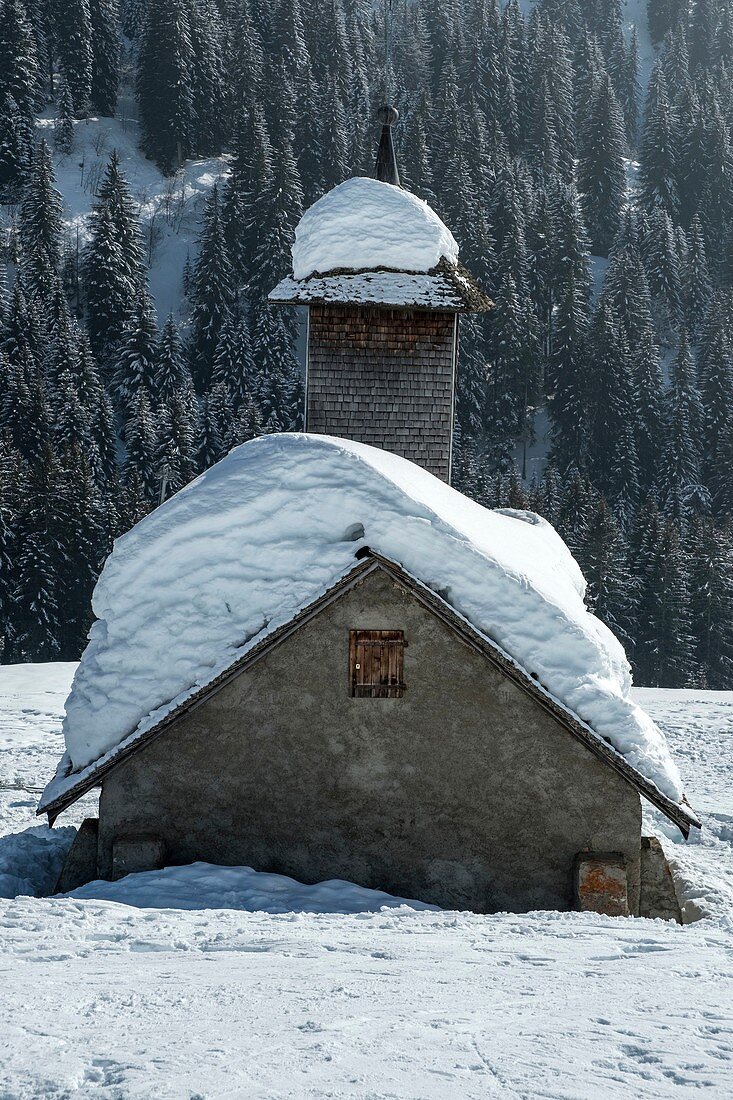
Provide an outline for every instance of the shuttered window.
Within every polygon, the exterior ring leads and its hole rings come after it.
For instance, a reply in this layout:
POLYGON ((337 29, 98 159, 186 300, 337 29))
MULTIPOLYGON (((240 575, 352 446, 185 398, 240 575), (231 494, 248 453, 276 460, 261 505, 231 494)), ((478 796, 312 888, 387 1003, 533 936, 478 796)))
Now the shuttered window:
POLYGON ((373 698, 401 698, 405 692, 404 675, 404 651, 406 644, 403 630, 350 630, 350 693, 352 697, 373 698))

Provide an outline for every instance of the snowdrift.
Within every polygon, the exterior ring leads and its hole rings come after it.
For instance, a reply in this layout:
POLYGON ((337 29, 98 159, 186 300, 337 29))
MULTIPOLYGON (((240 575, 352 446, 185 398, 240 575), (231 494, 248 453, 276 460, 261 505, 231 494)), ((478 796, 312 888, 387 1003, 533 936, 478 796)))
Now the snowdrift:
POLYGON ((73 682, 63 726, 67 752, 42 800, 42 806, 72 786, 81 771, 146 730, 355 567, 355 552, 364 544, 401 564, 504 650, 668 796, 679 802, 683 787, 661 731, 630 698, 630 670, 620 643, 583 605, 584 581, 576 562, 553 528, 534 514, 490 512, 405 459, 362 444, 304 433, 262 437, 239 447, 118 540, 98 582, 92 602, 97 619, 73 682))
POLYGON ((289 877, 255 870, 245 866, 226 867, 197 862, 190 865, 130 874, 115 882, 96 880, 63 896, 83 900, 110 901, 140 908, 188 910, 225 909, 275 914, 306 913, 358 914, 407 907, 415 911, 439 911, 437 906, 414 900, 397 897, 379 890, 369 889, 344 880, 329 880, 311 885, 301 883, 289 877))
POLYGON ((296 230, 292 252, 293 274, 298 281, 316 273, 348 270, 357 271, 385 268, 405 272, 428 272, 444 258, 454 265, 458 258, 458 246, 450 231, 424 200, 398 187, 365 176, 346 180, 319 199, 305 212, 296 230))

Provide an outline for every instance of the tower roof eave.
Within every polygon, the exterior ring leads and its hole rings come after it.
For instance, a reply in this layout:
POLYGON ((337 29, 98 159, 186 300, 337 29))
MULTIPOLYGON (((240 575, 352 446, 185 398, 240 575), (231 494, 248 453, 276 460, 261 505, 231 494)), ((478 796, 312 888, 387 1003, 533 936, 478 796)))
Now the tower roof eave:
POLYGON ((404 308, 437 311, 473 313, 486 312, 493 308, 492 302, 467 269, 461 265, 443 260, 428 272, 409 272, 383 268, 359 271, 347 270, 336 270, 314 275, 301 280, 286 276, 267 297, 275 304, 294 305, 331 304, 366 306, 389 309, 404 308))

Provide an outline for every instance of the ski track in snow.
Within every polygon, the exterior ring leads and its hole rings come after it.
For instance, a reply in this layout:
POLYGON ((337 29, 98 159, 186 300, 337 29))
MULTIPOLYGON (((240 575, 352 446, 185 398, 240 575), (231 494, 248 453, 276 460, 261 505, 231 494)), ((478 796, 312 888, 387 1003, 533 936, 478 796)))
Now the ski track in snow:
MULTIPOLYGON (((21 897, 0 902, 0 1096, 20 1100, 33 1097, 167 1098, 224 1097, 502 1098, 676 1097, 697 1094, 728 1099, 733 1087, 733 694, 642 690, 636 696, 666 731, 693 802, 703 813, 705 828, 695 845, 663 841, 714 916, 685 927, 650 921, 555 913, 492 916, 397 909, 351 915, 139 908, 110 901, 21 897)), ((74 665, 0 667, 0 777, 40 788, 51 773, 61 748, 60 720, 74 665)), ((0 832, 17 832, 35 824, 33 795, 1 789, 0 832)), ((62 815, 59 825, 74 823, 93 810, 93 804, 62 815)))

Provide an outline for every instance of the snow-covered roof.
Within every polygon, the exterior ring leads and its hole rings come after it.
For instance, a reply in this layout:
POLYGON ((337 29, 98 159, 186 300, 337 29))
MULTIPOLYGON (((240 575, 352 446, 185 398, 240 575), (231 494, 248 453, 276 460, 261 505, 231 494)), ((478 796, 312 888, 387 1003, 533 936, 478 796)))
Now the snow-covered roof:
POLYGON ((458 264, 458 247, 452 234, 426 202, 400 187, 367 177, 351 178, 324 195, 305 212, 296 230, 292 253, 293 275, 282 280, 269 294, 270 301, 286 304, 332 303, 469 312, 490 310, 492 303, 467 270, 458 264))
POLYGON ((458 259, 458 245, 449 230, 426 202, 402 188, 367 177, 355 177, 347 180, 322 196, 305 212, 296 229, 292 254, 294 279, 298 280, 333 271, 363 271, 383 268, 403 272, 429 272, 444 258, 454 265, 458 259))
POLYGON ((675 804, 684 796, 679 775, 659 728, 630 698, 630 671, 623 649, 611 632, 584 607, 584 579, 570 552, 551 526, 533 514, 490 512, 415 465, 391 453, 351 441, 307 434, 266 435, 241 446, 118 539, 99 580, 92 600, 96 618, 67 702, 64 732, 67 752, 41 801, 40 810, 62 797, 99 763, 144 734, 349 573, 361 544, 396 562, 502 650, 675 804))

